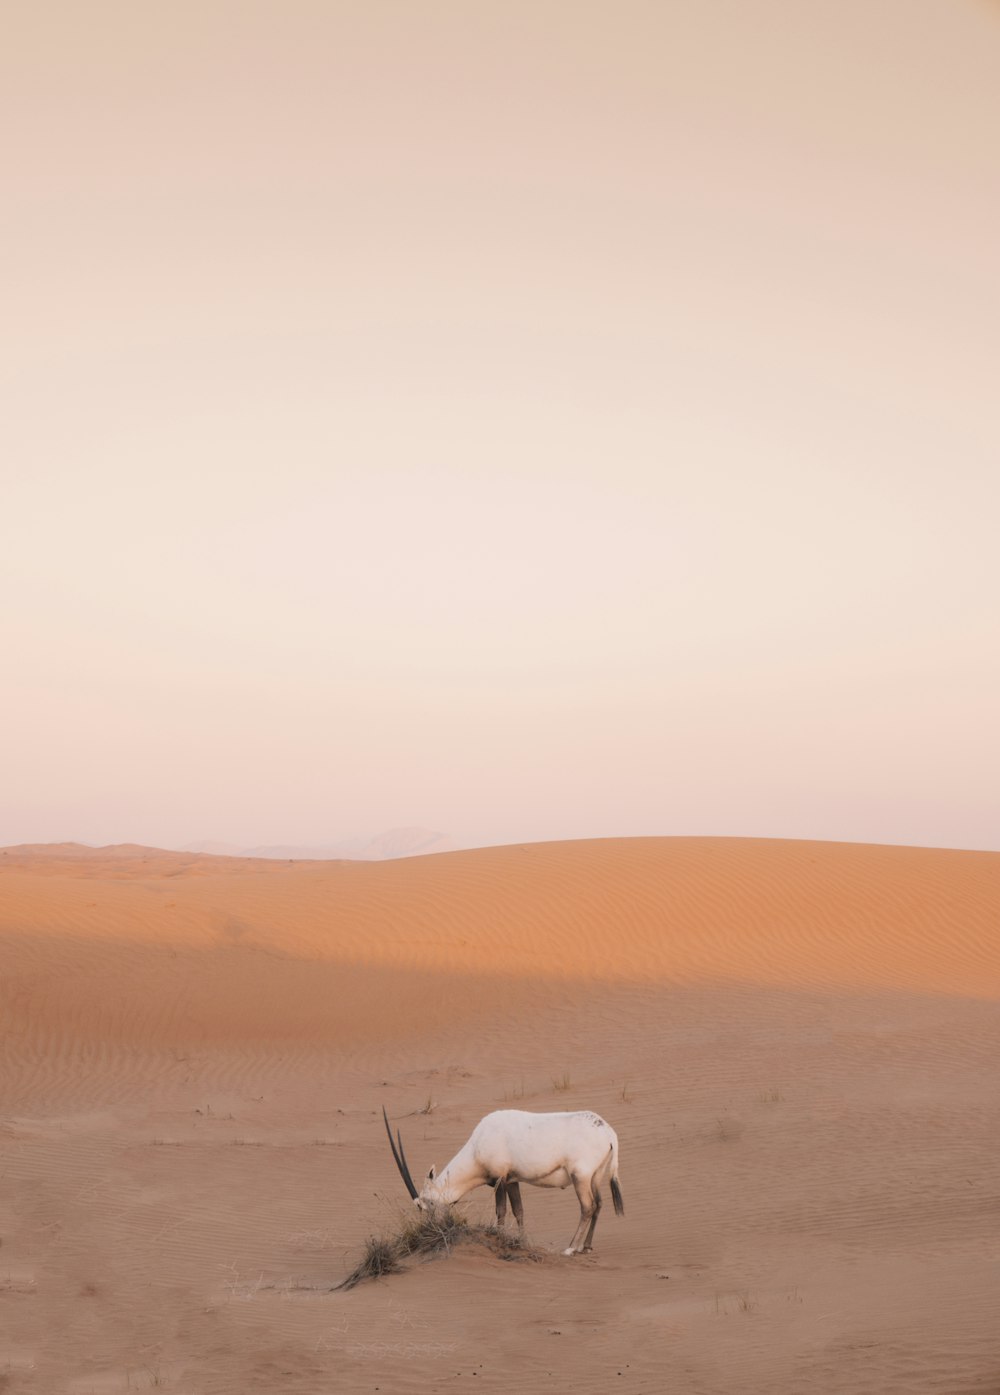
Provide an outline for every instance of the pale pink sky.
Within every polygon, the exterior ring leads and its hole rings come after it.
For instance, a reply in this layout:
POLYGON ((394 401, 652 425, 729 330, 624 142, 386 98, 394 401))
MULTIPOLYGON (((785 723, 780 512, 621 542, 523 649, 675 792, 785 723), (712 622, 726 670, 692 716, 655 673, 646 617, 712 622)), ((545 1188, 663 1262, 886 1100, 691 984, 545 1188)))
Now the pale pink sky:
POLYGON ((0 102, 9 152, 0 196, 5 248, 0 546, 4 715, 0 732, 0 840, 323 842, 409 823, 444 831, 460 844, 617 834, 736 834, 1000 847, 1000 278, 1000 7, 977 0, 449 0, 173 0, 168 4, 25 0, 5 13, 0 102))

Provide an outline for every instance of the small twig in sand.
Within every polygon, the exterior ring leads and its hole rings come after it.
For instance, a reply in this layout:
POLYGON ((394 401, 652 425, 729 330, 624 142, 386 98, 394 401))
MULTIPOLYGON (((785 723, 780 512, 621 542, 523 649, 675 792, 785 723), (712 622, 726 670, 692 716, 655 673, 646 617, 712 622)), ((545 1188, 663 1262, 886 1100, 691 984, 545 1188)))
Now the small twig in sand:
POLYGON ((428 1116, 436 1109, 437 1105, 429 1095, 423 1107, 417 1109, 401 1117, 428 1116))

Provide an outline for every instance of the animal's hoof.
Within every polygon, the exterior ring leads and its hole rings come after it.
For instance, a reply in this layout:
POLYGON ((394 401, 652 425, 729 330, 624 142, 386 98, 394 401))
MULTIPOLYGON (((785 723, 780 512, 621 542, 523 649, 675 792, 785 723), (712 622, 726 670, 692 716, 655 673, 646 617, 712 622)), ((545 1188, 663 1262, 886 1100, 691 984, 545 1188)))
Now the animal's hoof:
POLYGON ((589 1245, 582 1247, 581 1253, 589 1253, 593 1251, 593 1246, 589 1245))
POLYGON ((567 1248, 561 1253, 565 1256, 572 1256, 577 1252, 572 1248, 567 1248))

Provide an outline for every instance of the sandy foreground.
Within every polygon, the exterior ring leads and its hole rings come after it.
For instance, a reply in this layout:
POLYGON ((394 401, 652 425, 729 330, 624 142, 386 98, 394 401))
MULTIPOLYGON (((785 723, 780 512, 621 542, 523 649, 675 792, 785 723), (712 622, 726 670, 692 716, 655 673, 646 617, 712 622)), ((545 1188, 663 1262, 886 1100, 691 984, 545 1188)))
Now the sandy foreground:
MULTIPOLYGON (((177 1395, 370 1391, 834 1392, 1000 1392, 1000 854, 757 840, 643 839, 502 847, 381 863, 285 863, 67 845, 0 852, 0 1391, 95 1395, 159 1388, 177 1395), (619 1131, 625 1218, 604 1207, 592 1256, 561 1257, 579 1215, 573 1193, 523 1188, 530 1238, 547 1253, 541 1262, 516 1264, 464 1251, 346 1293, 332 1292, 369 1234, 392 1227, 408 1204, 382 1132, 381 1104, 400 1125, 415 1173, 444 1164, 489 1109, 596 1109, 619 1131)), ((486 1218, 491 1198, 484 1189, 464 1203, 471 1218, 486 1218)))

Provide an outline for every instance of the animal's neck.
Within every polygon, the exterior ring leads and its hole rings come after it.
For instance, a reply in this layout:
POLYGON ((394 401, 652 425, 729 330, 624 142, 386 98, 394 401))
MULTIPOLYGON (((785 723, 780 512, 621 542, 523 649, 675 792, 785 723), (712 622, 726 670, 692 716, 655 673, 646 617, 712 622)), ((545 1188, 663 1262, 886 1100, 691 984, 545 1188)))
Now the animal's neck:
POLYGON ((463 1148, 446 1166, 437 1179, 439 1192, 442 1202, 453 1203, 484 1182, 485 1178, 481 1169, 467 1148, 463 1148))

